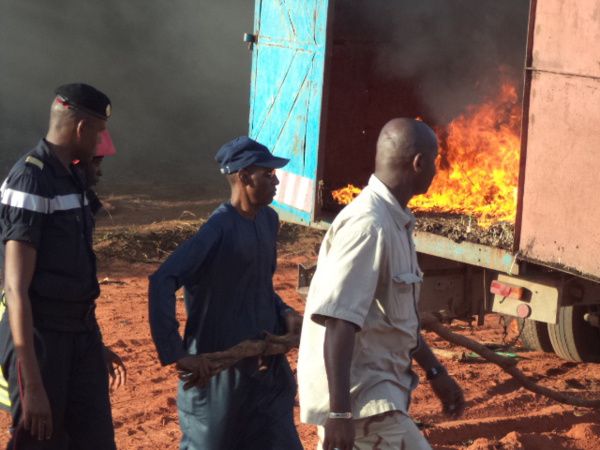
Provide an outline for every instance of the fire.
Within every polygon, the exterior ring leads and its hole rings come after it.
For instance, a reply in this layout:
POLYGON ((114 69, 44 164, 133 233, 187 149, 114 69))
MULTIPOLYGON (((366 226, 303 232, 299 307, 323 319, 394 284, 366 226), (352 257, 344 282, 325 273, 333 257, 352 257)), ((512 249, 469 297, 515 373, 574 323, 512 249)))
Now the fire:
MULTIPOLYGON (((440 143, 440 155, 437 162, 438 173, 427 194, 413 198, 408 205, 414 211, 425 211, 459 213, 477 218, 479 225, 485 228, 498 221, 514 221, 516 213, 520 141, 519 134, 521 118, 521 112, 515 85, 508 83, 502 86, 498 94, 479 105, 472 105, 467 108, 467 112, 453 120, 445 130, 436 130, 440 143)), ((342 189, 334 192, 339 193, 342 189)))
POLYGON ((350 203, 360 193, 362 189, 356 187, 350 184, 346 187, 338 190, 332 191, 332 195, 334 199, 340 204, 346 205, 350 203))

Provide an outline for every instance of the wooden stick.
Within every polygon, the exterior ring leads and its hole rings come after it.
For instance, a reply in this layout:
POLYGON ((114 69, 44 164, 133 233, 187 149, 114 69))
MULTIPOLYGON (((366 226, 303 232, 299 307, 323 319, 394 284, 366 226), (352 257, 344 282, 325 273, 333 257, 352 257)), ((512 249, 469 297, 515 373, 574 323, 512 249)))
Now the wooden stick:
POLYGON ((212 364, 213 370, 210 377, 198 380, 197 385, 203 384, 210 378, 234 365, 246 357, 267 356, 287 353, 290 349, 298 347, 300 336, 295 334, 288 334, 280 336, 265 333, 265 340, 245 340, 224 351, 208 353, 203 354, 212 364))
POLYGON ((539 385, 531 380, 520 371, 516 366, 518 361, 499 355, 477 342, 464 336, 454 333, 440 323, 440 322, 432 313, 426 313, 421 315, 421 320, 423 328, 433 332, 442 338, 452 343, 471 350, 486 359, 498 365, 503 370, 513 377, 525 388, 533 392, 547 397, 560 403, 581 407, 596 408, 600 407, 600 399, 588 399, 576 397, 562 393, 553 390, 539 385))

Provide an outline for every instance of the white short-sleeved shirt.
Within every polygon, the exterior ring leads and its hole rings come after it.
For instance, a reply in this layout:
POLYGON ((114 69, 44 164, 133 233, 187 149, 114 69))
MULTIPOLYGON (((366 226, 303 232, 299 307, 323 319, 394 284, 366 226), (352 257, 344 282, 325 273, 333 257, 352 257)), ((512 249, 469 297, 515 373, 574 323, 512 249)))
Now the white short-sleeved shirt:
POLYGON ((308 296, 299 354, 298 372, 301 418, 303 422, 324 426, 329 410, 329 393, 323 353, 325 328, 322 324, 326 317, 342 319, 357 325, 360 329, 356 334, 350 377, 352 401, 352 412, 355 418, 363 418, 396 409, 407 414, 411 393, 418 384, 418 378, 411 368, 413 354, 418 347, 420 327, 417 304, 423 274, 418 266, 412 235, 415 219, 410 210, 402 208, 386 186, 373 175, 360 195, 337 216, 324 238, 319 255, 317 270, 312 280, 308 296))

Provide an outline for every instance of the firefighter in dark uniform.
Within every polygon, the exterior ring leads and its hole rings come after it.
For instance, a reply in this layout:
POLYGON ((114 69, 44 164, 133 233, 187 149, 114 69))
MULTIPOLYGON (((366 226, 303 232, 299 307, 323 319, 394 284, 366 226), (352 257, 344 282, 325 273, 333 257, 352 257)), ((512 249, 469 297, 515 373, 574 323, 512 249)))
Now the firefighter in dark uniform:
POLYGON ((2 242, 0 258, 4 282, 0 326, 0 364, 8 385, 13 425, 9 449, 115 449, 109 394, 109 374, 112 386, 118 387, 124 382, 125 368, 119 357, 104 346, 95 315, 95 301, 100 292, 96 274, 96 261, 92 245, 93 217, 85 194, 86 184, 79 171, 73 169, 72 161, 89 162, 95 154, 112 107, 108 97, 91 86, 83 84, 68 84, 58 88, 51 108, 48 134, 34 149, 22 157, 12 169, 1 187, 0 224, 2 242))

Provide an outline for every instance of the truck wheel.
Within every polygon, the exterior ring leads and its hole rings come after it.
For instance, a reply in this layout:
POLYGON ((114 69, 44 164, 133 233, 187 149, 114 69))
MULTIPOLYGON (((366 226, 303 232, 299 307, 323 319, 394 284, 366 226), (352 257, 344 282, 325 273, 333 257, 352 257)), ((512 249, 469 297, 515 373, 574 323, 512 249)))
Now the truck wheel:
POLYGON ((547 323, 520 318, 517 318, 519 330, 521 330, 521 339, 525 347, 530 350, 536 351, 540 351, 548 353, 553 353, 554 351, 549 335, 547 323))
POLYGON ((548 330, 553 349, 558 356, 566 360, 578 362, 600 362, 600 331, 584 320, 584 314, 589 311, 585 305, 575 305, 560 308, 557 324, 548 324, 548 330))

